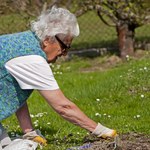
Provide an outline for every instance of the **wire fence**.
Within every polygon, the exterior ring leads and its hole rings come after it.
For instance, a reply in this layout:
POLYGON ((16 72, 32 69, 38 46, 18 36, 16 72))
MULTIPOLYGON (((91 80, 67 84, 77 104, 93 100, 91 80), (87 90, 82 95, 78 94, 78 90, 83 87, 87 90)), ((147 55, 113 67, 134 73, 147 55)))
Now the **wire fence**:
POLYGON ((80 28, 80 35, 75 40, 73 44, 75 48, 75 49, 79 49, 96 48, 108 48, 109 46, 110 50, 112 47, 117 47, 117 32, 116 32, 114 27, 110 27, 104 24, 95 13, 91 11, 78 18, 78 20, 80 28))
MULTIPOLYGON (((78 20, 81 32, 80 33, 79 37, 73 42, 75 49, 94 48, 106 48, 111 50, 112 49, 118 49, 118 39, 116 29, 115 27, 111 27, 104 24, 97 15, 97 14, 93 12, 89 12, 78 18, 78 20)), ((145 49, 146 45, 150 43, 150 25, 143 25, 135 30, 135 48, 139 49, 145 49)))
MULTIPOLYGON (((86 13, 78 18, 78 20, 80 28, 80 35, 73 41, 72 50, 81 50, 93 48, 100 48, 112 50, 113 49, 118 49, 117 34, 116 30, 114 27, 110 27, 104 24, 100 19, 95 12, 91 11, 86 13)), ((0 16, 0 34, 4 34, 18 32, 26 30, 30 29, 29 28, 29 22, 34 19, 33 17, 29 17, 27 16, 29 15, 25 14, 11 13, 13 14, 1 15, 0 16)), ((137 28, 135 32, 135 42, 136 48, 146 49, 147 43, 150 43, 150 25, 144 25, 144 26, 137 28)))

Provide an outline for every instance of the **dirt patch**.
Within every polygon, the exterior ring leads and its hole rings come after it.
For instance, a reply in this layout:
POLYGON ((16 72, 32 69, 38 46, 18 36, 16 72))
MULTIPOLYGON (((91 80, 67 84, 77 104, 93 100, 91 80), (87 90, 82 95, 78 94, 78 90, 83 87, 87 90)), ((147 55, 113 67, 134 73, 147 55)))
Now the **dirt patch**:
MULTIPOLYGON (((85 143, 85 144, 79 147, 76 147, 76 150, 94 150, 150 150, 150 136, 141 134, 133 133, 129 133, 125 134, 119 135, 119 140, 115 141, 114 139, 109 139, 105 140, 103 139, 99 139, 95 137, 89 136, 85 137, 84 141, 85 143), (117 145, 115 144, 118 143, 117 145)), ((75 146, 74 148, 70 149, 71 150, 75 150, 75 146)))
POLYGON ((90 72, 99 71, 103 71, 116 66, 122 63, 121 57, 120 59, 118 56, 113 55, 111 56, 107 56, 100 59, 98 58, 94 58, 96 59, 91 60, 91 67, 85 68, 81 68, 80 71, 83 72, 90 72))
POLYGON ((97 58, 90 60, 91 62, 91 67, 83 68, 80 69, 81 72, 86 72, 101 71, 107 70, 107 69, 115 67, 124 63, 130 60, 138 60, 144 58, 149 58, 150 54, 148 51, 138 50, 134 53, 134 56, 130 57, 125 60, 123 60, 119 57, 115 55, 107 56, 103 57, 97 58))

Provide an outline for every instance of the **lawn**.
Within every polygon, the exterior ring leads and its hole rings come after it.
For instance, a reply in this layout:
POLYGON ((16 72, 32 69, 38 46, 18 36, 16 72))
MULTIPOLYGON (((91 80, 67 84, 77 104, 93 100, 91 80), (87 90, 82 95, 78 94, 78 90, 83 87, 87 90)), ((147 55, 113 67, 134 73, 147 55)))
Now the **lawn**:
MULTIPOLYGON (((97 122, 100 122, 105 125, 111 128, 115 128, 119 133, 135 132, 147 134, 150 134, 149 126, 150 122, 149 115, 150 117, 150 64, 149 53, 147 53, 146 57, 136 60, 130 60, 126 62, 118 64, 112 67, 106 68, 102 71, 95 70, 90 71, 90 69, 94 67, 95 63, 99 65, 103 63, 105 58, 100 57, 93 59, 84 59, 76 58, 73 60, 60 63, 59 62, 51 66, 60 87, 64 93, 69 99, 75 103, 91 118, 97 122)), ((29 106, 33 123, 35 128, 40 129, 48 141, 48 146, 43 150, 65 150, 70 147, 82 144, 84 136, 88 134, 85 130, 79 128, 64 120, 50 108, 43 98, 39 94, 36 90, 30 97, 28 101, 29 106)), ((14 115, 3 121, 4 125, 8 128, 9 133, 13 136, 17 134, 22 134, 19 127, 15 116, 14 115)))

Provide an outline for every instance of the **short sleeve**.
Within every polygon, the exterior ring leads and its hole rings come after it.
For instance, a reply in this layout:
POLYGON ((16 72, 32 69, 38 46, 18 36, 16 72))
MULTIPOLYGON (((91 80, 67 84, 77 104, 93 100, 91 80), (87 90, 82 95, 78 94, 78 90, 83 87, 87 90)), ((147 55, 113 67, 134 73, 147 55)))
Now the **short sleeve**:
POLYGON ((36 55, 31 55, 27 56, 24 56, 18 57, 8 61, 5 65, 5 66, 8 71, 17 81, 21 88, 22 89, 28 89, 47 90, 52 90, 59 89, 59 87, 55 79, 51 69, 49 65, 43 57, 36 55))

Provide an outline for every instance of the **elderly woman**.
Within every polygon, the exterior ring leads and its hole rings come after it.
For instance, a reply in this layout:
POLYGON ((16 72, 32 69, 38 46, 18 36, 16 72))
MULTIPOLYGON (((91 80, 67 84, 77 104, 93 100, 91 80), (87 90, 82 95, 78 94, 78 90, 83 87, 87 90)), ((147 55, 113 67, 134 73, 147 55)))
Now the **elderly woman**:
MULTIPOLYGON (((53 7, 53 8, 40 15, 36 21, 32 22, 31 26, 31 30, 19 33, 4 35, 0 36, 0 119, 1 121, 16 112, 17 117, 19 121, 21 127, 24 133, 24 138, 33 140, 40 143, 44 144, 46 141, 42 135, 38 132, 34 130, 31 121, 26 101, 34 89, 38 90, 52 108, 60 115, 65 119, 76 125, 87 130, 93 134, 103 138, 116 136, 116 131, 108 128, 100 124, 95 122, 89 118, 72 102, 64 96, 57 83, 50 68, 48 63, 55 62, 57 58, 67 54, 67 50, 70 48, 72 40, 79 35, 79 28, 76 17, 66 9, 53 7)), ((3 145, 1 141, 2 146, 6 145, 10 142, 7 136, 6 132, 0 124, 0 140, 5 141, 3 145)))

